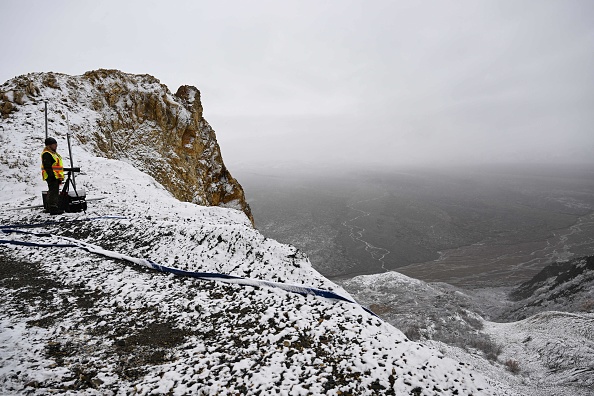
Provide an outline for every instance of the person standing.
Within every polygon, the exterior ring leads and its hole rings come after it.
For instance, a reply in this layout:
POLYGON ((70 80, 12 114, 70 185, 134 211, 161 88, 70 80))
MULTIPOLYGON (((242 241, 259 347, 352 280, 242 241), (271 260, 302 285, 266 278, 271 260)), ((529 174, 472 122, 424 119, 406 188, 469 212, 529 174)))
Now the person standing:
POLYGON ((47 201, 47 205, 50 215, 56 215, 64 213, 64 210, 60 209, 59 204, 59 187, 64 179, 64 171, 62 157, 57 152, 57 141, 51 137, 45 138, 45 147, 41 155, 41 159, 42 163, 41 167, 43 180, 47 181, 48 188, 47 201))

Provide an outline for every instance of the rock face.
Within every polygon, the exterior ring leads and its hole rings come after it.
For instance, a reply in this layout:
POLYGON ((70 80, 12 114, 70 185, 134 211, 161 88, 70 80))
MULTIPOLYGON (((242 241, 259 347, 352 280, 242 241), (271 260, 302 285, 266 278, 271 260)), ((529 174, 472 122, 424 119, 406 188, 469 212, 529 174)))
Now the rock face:
POLYGON ((70 130, 74 139, 99 155, 112 159, 125 160, 152 176, 178 199, 200 205, 229 207, 243 211, 253 223, 253 218, 241 186, 232 176, 224 165, 214 131, 203 117, 203 110, 199 90, 192 86, 183 85, 173 94, 153 76, 128 74, 117 70, 95 70, 80 76, 71 76, 55 73, 33 73, 15 78, 0 86, 0 115, 6 120, 14 112, 40 109, 47 100, 52 128, 50 135, 60 135, 70 130))
POLYGON ((585 256, 562 262, 553 263, 544 268, 530 280, 519 285, 510 293, 510 297, 515 301, 503 318, 508 321, 515 320, 521 320, 545 311, 582 312, 594 313, 594 256, 585 256))

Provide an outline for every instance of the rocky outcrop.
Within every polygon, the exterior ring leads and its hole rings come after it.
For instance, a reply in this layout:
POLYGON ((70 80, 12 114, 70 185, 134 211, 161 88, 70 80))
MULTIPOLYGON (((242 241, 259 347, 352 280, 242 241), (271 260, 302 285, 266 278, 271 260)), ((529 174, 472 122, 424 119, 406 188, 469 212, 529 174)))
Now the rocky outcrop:
POLYGON ((518 285, 510 294, 511 299, 515 301, 503 318, 509 321, 521 320, 541 312, 550 311, 577 312, 594 312, 594 256, 578 257, 568 261, 553 263, 544 268, 530 280, 518 285))
MULTIPOLYGON (((224 165, 214 131, 204 118, 199 89, 184 84, 174 95, 157 79, 149 75, 134 75, 115 70, 101 70, 87 72, 81 76, 71 76, 55 73, 33 73, 15 78, 0 86, 0 114, 5 119, 21 108, 45 101, 60 125, 65 126, 65 121, 74 138, 97 154, 112 159, 124 160, 152 176, 178 199, 200 205, 229 207, 243 211, 253 223, 253 218, 242 188, 224 165)), ((53 128, 60 134, 60 128, 53 128)))

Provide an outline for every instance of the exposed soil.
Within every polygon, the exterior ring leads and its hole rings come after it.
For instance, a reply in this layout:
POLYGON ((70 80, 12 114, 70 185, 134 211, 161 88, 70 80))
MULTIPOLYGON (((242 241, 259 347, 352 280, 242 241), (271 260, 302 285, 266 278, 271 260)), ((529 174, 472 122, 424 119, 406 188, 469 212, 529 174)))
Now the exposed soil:
POLYGON ((43 384, 34 381, 27 384, 29 388, 49 387, 54 389, 77 390, 92 387, 97 389, 102 383, 96 376, 99 369, 96 362, 91 364, 90 355, 106 353, 117 357, 120 367, 118 374, 124 379, 130 380, 141 377, 146 371, 143 366, 163 363, 172 359, 174 348, 182 344, 188 333, 175 327, 175 323, 160 317, 156 309, 143 309, 106 316, 97 314, 96 305, 103 305, 109 300, 109 296, 95 290, 89 290, 84 284, 76 285, 67 285, 43 270, 41 263, 23 261, 12 257, 9 249, 0 246, 0 301, 4 310, 14 316, 36 317, 25 322, 30 327, 50 328, 65 320, 77 322, 73 327, 89 329, 78 337, 102 340, 111 344, 100 348, 81 342, 64 341, 59 334, 46 341, 45 356, 54 362, 54 366, 68 367, 72 374, 60 379, 61 383, 57 383, 53 380, 43 384), (71 315, 73 310, 77 312, 76 316, 71 315), (128 320, 122 321, 122 316, 128 320))

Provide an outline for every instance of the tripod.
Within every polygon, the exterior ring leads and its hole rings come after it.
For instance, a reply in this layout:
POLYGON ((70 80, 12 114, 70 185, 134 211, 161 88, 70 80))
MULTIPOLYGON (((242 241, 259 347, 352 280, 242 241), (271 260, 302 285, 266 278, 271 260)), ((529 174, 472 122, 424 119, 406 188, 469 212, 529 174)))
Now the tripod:
POLYGON ((67 134, 68 147, 70 159, 71 168, 64 168, 64 171, 67 172, 67 176, 60 194, 59 203, 60 208, 67 212, 75 212, 86 211, 87 207, 86 198, 86 193, 79 194, 76 187, 75 177, 75 173, 80 173, 80 167, 73 167, 72 153, 70 141, 70 133, 67 134), (74 192, 74 194, 70 194, 70 186, 74 192))
POLYGON ((80 167, 75 168, 63 168, 67 173, 67 177, 64 183, 64 185, 60 194, 60 206, 64 211, 69 212, 75 212, 86 211, 87 205, 84 194, 81 195, 77 192, 74 174, 76 172, 80 172, 80 167), (74 194, 70 194, 70 186, 74 192, 74 194))

